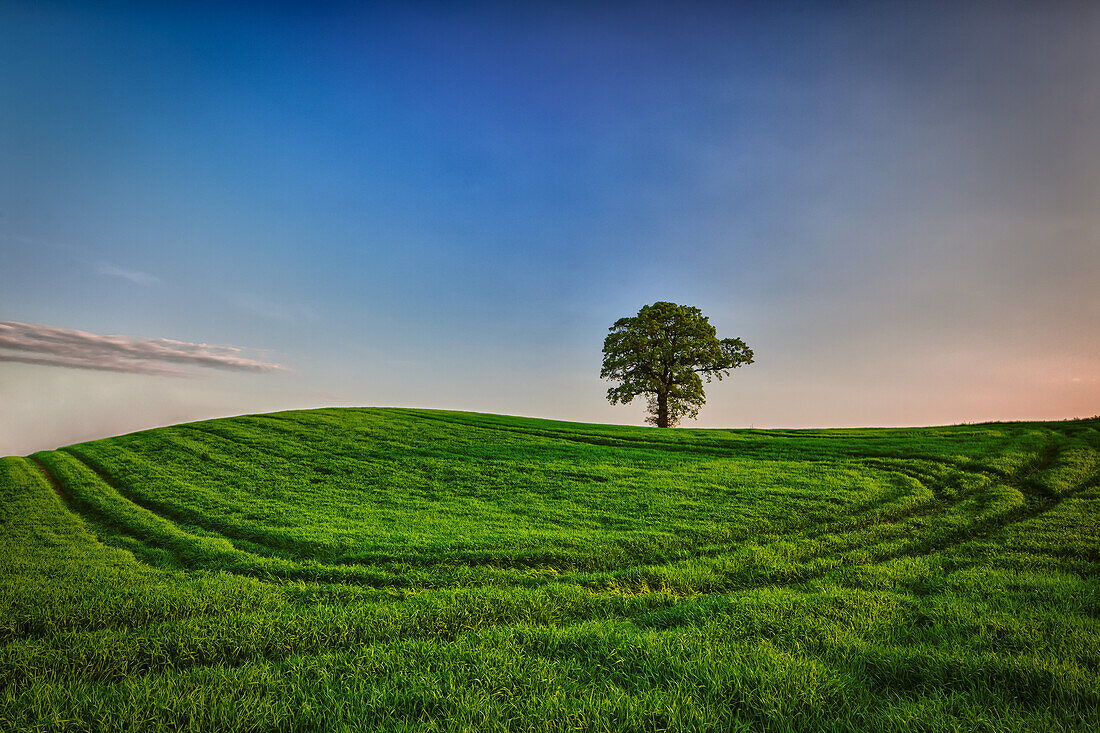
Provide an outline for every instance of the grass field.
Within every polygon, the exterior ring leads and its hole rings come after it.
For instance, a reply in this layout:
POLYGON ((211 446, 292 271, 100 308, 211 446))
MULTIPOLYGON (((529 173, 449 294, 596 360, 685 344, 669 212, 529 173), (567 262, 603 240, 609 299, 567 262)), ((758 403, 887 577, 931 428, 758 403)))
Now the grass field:
POLYGON ((987 424, 938 428, 796 431, 665 430, 555 422, 467 413, 386 409, 326 409, 239 417, 157 429, 0 462, 0 730, 440 730, 1097 731, 1100 721, 1100 420, 987 424))

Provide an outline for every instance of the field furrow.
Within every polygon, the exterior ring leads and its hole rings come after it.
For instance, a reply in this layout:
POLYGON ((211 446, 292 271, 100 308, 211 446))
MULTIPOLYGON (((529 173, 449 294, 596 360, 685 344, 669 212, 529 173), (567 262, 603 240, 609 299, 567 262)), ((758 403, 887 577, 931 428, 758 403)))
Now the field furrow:
POLYGON ((811 431, 671 431, 420 410, 326 409, 224 419, 148 431, 0 461, 0 551, 12 560, 0 568, 0 730, 579 730, 884 730, 1093 731, 1100 722, 1100 434, 1097 421, 997 424, 916 429, 811 431))

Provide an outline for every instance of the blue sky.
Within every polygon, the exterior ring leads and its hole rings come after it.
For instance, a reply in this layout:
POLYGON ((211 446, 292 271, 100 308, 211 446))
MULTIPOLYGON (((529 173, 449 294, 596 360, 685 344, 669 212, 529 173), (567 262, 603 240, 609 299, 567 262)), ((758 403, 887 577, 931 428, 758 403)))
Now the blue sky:
POLYGON ((611 408, 598 377, 602 338, 613 321, 659 299, 698 305, 724 336, 741 336, 756 350, 757 362, 710 389, 699 427, 935 424, 992 419, 1062 418, 1100 414, 1100 79, 1100 9, 1090 4, 930 6, 923 4, 469 4, 431 3, 283 5, 8 2, 0 11, 0 321, 131 337, 240 347, 249 358, 284 368, 262 373, 201 368, 186 378, 0 361, 0 455, 155 425, 239 412, 339 404, 441 407, 603 422, 641 422, 645 403, 611 408))

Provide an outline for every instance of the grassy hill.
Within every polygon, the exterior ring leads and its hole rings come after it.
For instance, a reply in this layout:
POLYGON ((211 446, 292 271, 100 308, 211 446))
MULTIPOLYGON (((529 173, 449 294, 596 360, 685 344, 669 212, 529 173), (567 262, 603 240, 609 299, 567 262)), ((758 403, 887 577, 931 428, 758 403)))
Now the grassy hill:
POLYGON ((424 410, 326 409, 239 417, 168 427, 0 461, 0 730, 839 730, 1096 731, 1100 725, 1100 420, 901 429, 789 431, 657 430, 424 410))

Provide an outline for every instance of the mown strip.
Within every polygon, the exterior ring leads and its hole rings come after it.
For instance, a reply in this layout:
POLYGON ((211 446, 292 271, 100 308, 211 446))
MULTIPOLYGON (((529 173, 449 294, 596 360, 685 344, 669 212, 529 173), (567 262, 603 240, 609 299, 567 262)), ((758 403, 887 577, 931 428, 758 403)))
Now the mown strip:
POLYGON ((1100 727, 1100 421, 803 433, 651 431, 485 416, 386 410, 328 410, 237 418, 135 434, 35 455, 57 484, 26 458, 0 460, 0 549, 12 562, 0 565, 0 730, 457 730, 1093 731, 1100 727), (570 439, 577 434, 623 441, 611 446, 570 439), (654 448, 667 440, 685 450, 654 448))

